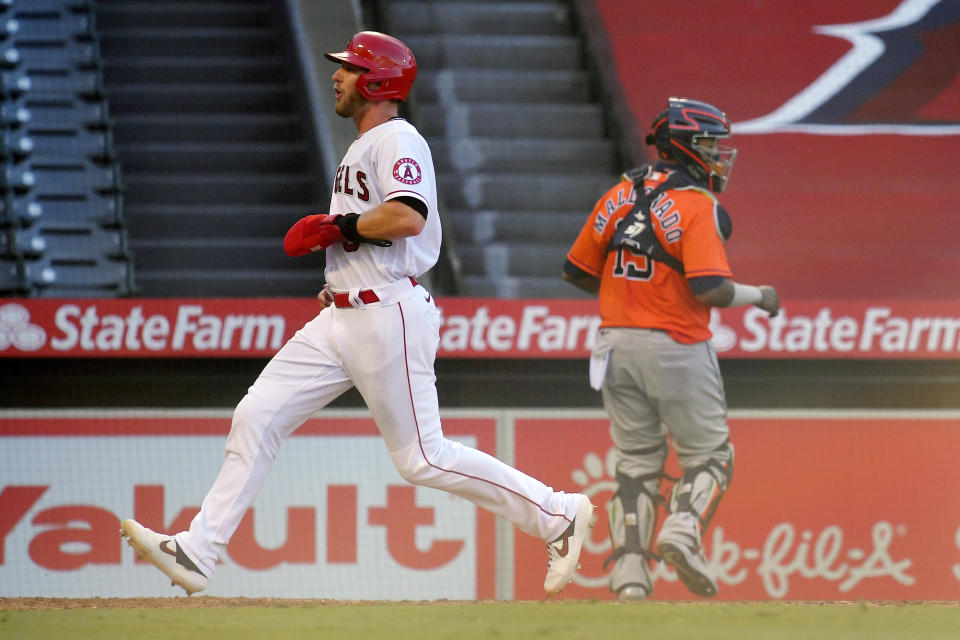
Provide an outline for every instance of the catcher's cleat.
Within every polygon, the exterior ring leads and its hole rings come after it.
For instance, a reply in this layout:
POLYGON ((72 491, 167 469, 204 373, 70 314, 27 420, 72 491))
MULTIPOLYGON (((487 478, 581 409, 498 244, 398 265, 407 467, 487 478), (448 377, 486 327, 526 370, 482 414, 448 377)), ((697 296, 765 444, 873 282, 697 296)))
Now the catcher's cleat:
POLYGON ((572 522, 563 534, 557 539, 547 543, 548 555, 548 569, 544 584, 545 591, 550 595, 560 592, 572 579, 575 572, 579 567, 579 557, 585 540, 596 521, 595 508, 586 495, 580 495, 577 512, 572 522))
POLYGON ((664 522, 656 542, 657 551, 664 561, 675 569, 679 578, 691 592, 698 596, 710 598, 715 596, 718 591, 717 581, 705 557, 702 548, 699 521, 697 515, 687 512, 671 513, 664 522))
POLYGON ((682 544, 661 541, 658 545, 658 551, 664 561, 675 569, 679 578, 691 592, 698 596, 709 598, 715 597, 718 591, 718 586, 701 551, 682 544))
POLYGON ((185 590, 188 596, 206 588, 209 580, 183 551, 172 536, 159 534, 131 519, 122 521, 120 534, 137 553, 138 557, 144 558, 160 570, 171 579, 171 586, 180 586, 185 590))

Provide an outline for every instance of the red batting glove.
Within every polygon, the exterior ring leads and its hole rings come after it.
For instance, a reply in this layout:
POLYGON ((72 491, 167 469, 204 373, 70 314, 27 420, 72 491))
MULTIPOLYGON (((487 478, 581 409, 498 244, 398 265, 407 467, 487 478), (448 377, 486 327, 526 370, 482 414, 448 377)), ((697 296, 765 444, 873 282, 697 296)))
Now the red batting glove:
POLYGON ((340 228, 336 223, 340 215, 320 214, 307 216, 298 221, 287 233, 284 239, 284 249, 288 256, 295 257, 322 250, 334 244, 342 243, 345 238, 340 228))

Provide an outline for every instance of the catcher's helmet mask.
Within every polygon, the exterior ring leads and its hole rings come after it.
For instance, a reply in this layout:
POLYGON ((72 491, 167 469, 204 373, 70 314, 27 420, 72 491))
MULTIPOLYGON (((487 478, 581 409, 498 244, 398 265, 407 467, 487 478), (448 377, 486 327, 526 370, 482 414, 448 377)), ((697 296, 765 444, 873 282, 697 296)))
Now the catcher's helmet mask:
POLYGON ((324 57, 341 64, 348 64, 367 70, 357 78, 356 86, 361 95, 370 101, 398 100, 403 101, 407 98, 417 75, 417 64, 412 52, 403 42, 389 35, 372 31, 362 31, 352 37, 342 52, 326 52, 324 57))
POLYGON ((725 189, 737 152, 734 148, 719 145, 719 139, 730 137, 731 131, 729 121, 725 113, 716 107, 707 103, 686 98, 669 97, 667 109, 658 114, 651 126, 651 132, 646 138, 647 144, 655 145, 661 159, 678 163, 688 171, 695 180, 712 191, 721 192, 725 189))

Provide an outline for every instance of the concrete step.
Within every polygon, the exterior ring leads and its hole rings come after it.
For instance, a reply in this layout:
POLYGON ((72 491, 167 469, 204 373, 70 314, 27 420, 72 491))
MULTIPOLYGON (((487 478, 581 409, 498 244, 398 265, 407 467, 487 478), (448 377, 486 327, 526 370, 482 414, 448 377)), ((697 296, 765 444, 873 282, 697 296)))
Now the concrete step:
POLYGON ((102 30, 99 36, 101 50, 108 59, 129 55, 148 56, 166 56, 179 55, 220 57, 226 55, 250 56, 255 55, 279 55, 282 51, 278 34, 274 29, 262 28, 245 29, 196 27, 192 28, 168 28, 116 29, 102 30))
POLYGON ((505 35, 421 34, 407 37, 404 41, 414 53, 421 70, 462 69, 466 72, 481 68, 496 69, 511 69, 520 66, 526 70, 539 69, 546 70, 579 68, 582 63, 582 53, 578 39, 571 35, 505 35))
POLYGON ((138 261, 152 265, 163 265, 174 268, 218 271, 243 269, 254 265, 259 269, 282 269, 299 270, 316 268, 315 261, 303 261, 295 260, 284 254, 282 237, 262 238, 226 238, 180 237, 159 239, 140 239, 131 243, 138 261))
POLYGON ((105 82, 113 84, 154 84, 167 83, 196 84, 211 83, 215 84, 274 83, 287 77, 289 71, 284 58, 279 56, 246 57, 240 56, 212 57, 205 59, 201 66, 193 56, 127 56, 120 60, 110 60, 104 67, 105 82))
POLYGON ((513 242, 478 245, 461 245, 459 249, 463 270, 469 274, 484 274, 492 276, 508 276, 523 277, 532 276, 546 278, 552 276, 559 279, 570 242, 558 242, 539 244, 530 244, 513 242))
POLYGON ((145 142, 125 144, 121 158, 125 172, 132 173, 154 171, 164 172, 189 171, 197 173, 220 173, 232 171, 249 172, 259 172, 267 174, 296 172, 309 168, 310 162, 306 142, 264 142, 254 143, 220 142, 215 143, 199 142, 145 142))
POLYGON ((505 172, 528 173, 559 172, 603 172, 612 176, 616 174, 617 161, 613 143, 600 137, 592 139, 560 139, 556 140, 533 138, 502 139, 496 138, 464 138, 451 140, 441 139, 431 140, 431 147, 438 173, 456 172, 461 174, 471 172, 500 173, 505 172))
POLYGON ((159 141, 174 142, 203 142, 218 143, 241 142, 289 142, 302 139, 302 122, 294 113, 204 114, 163 114, 146 111, 139 113, 118 113, 114 115, 114 140, 119 144, 159 141))
POLYGON ((291 85, 282 82, 268 85, 228 84, 138 84, 107 86, 107 96, 112 109, 128 114, 137 113, 219 113, 294 112, 296 108, 291 85))
MULTIPOLYGON (((305 268, 277 270, 260 268, 242 269, 182 269, 174 267, 160 269, 138 268, 136 275, 137 285, 143 291, 154 297, 235 297, 258 295, 303 297, 308 305, 323 286, 323 260, 318 255, 313 269, 305 268)), ((313 256, 305 256, 299 260, 310 260, 313 256)))
POLYGON ((218 204, 201 205, 197 204, 129 204, 126 208, 126 214, 137 222, 130 227, 128 236, 133 240, 162 239, 173 239, 182 238, 187 230, 195 237, 223 238, 282 239, 289 228, 303 216, 320 210, 299 204, 232 204, 228 205, 218 204))
POLYGON ((413 90, 419 103, 446 101, 475 102, 524 103, 552 104, 563 103, 580 103, 592 101, 595 97, 594 81, 585 70, 527 71, 519 65, 516 70, 476 70, 468 74, 450 70, 436 71, 426 71, 419 74, 413 90))
POLYGON ((174 11, 162 3, 134 2, 100 2, 97 11, 97 25, 102 30, 140 28, 167 28, 171 27, 194 28, 199 24, 209 27, 224 28, 254 28, 272 25, 271 6, 262 2, 234 2, 228 3, 178 1, 174 11))
POLYGON ((530 103, 510 104, 469 102, 452 106, 430 103, 418 106, 418 122, 423 122, 422 133, 426 136, 443 135, 458 138, 466 137, 517 138, 576 138, 593 139, 602 137, 605 131, 602 109, 599 104, 589 103, 561 104, 542 104, 530 103))
POLYGON ((479 34, 500 35, 513 34, 568 35, 573 33, 569 4, 562 2, 434 2, 396 0, 390 4, 392 29, 397 33, 410 34, 441 32, 449 34, 479 34))
POLYGON ((153 204, 185 204, 202 205, 232 203, 241 204, 287 204, 311 202, 314 190, 314 180, 302 173, 266 175, 241 173, 212 174, 200 175, 186 173, 167 173, 133 174, 125 176, 126 199, 130 206, 146 203, 153 204))
POLYGON ((576 212, 554 211, 547 209, 540 211, 449 211, 446 219, 461 244, 482 246, 492 243, 519 243, 527 245, 543 243, 567 243, 564 253, 574 241, 591 211, 576 212))
POLYGON ((540 209, 544 207, 557 208, 562 206, 565 211, 588 212, 596 201, 611 184, 611 176, 604 174, 589 175, 567 174, 533 175, 492 174, 477 174, 465 176, 438 176, 438 184, 443 194, 447 207, 454 209, 469 209, 476 210, 487 209, 508 211, 540 209))
POLYGON ((595 298, 593 294, 588 294, 557 277, 495 277, 483 275, 465 275, 464 280, 464 295, 478 297, 494 297, 506 299, 529 298, 595 298))

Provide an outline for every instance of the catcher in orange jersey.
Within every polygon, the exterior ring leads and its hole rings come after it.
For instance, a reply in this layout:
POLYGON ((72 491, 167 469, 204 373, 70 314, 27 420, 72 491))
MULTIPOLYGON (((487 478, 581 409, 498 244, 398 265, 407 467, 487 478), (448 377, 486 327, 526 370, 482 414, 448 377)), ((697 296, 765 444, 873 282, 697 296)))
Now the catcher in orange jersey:
POLYGON ((779 312, 779 297, 774 287, 739 284, 732 280, 723 244, 732 231, 730 218, 711 192, 723 192, 737 151, 718 144, 731 133, 727 115, 708 103, 671 96, 666 109, 656 116, 645 142, 656 146, 658 162, 631 170, 598 201, 567 256, 562 278, 589 292, 598 292, 602 325, 590 364, 590 385, 601 390, 617 455, 616 477, 618 488, 608 507, 614 551, 605 563, 613 563, 609 587, 622 600, 641 600, 653 594, 648 561, 658 557, 671 565, 692 593, 706 598, 717 594, 717 580, 702 550, 701 538, 730 482, 735 452, 730 441, 723 384, 708 325, 711 308, 753 304, 774 316, 779 312), (666 505, 669 513, 657 535, 655 553, 649 549, 654 531, 669 434, 683 472, 666 505))

